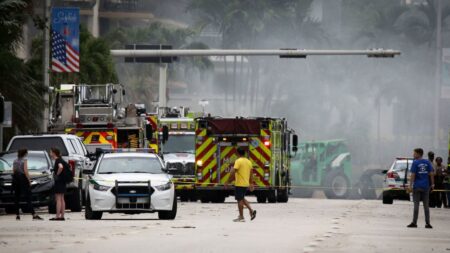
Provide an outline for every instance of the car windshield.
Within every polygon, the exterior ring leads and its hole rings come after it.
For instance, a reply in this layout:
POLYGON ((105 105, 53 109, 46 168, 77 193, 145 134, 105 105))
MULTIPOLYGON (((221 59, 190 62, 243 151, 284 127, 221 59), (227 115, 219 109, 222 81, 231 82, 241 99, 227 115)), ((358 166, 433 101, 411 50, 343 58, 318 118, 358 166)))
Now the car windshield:
POLYGON ((162 166, 160 162, 157 158, 153 157, 137 157, 127 156, 125 157, 106 157, 102 159, 99 165, 97 172, 99 174, 127 173, 144 173, 159 174, 163 173, 162 166))
POLYGON ((18 138, 14 139, 9 149, 14 151, 18 150, 22 148, 27 148, 28 150, 43 151, 47 151, 52 147, 58 148, 60 151, 62 156, 67 156, 68 152, 62 138, 58 137, 43 137, 35 138, 31 137, 29 138, 23 137, 25 138, 18 138))
POLYGON ((404 178, 405 177, 406 169, 410 170, 410 168, 412 164, 413 161, 411 160, 402 160, 395 162, 395 163, 393 167, 393 171, 394 171, 398 174, 400 178, 404 178))
POLYGON ((195 135, 170 135, 168 141, 164 144, 163 149, 164 153, 194 153, 195 147, 195 135))
MULTIPOLYGON (((50 166, 46 157, 45 154, 41 153, 41 154, 34 153, 32 154, 27 154, 26 158, 28 162, 28 169, 31 171, 40 171, 47 170, 50 166)), ((1 154, 0 157, 0 172, 5 172, 9 173, 12 171, 13 167, 13 163, 17 158, 17 153, 7 153, 5 154, 1 154)))

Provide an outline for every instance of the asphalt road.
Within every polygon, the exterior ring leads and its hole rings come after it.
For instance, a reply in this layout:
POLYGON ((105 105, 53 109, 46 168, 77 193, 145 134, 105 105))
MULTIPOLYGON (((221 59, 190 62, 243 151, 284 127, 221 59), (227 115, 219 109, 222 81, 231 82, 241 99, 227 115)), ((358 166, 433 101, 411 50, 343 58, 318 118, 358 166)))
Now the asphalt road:
POLYGON ((21 221, 15 221, 15 215, 0 215, 0 252, 66 252, 125 252, 129 253, 140 252, 272 252, 282 253, 290 252, 450 252, 450 209, 431 209, 433 230, 424 229, 423 214, 421 209, 419 228, 415 229, 405 228, 411 220, 413 203, 397 201, 392 205, 382 205, 380 201, 354 200, 292 199, 286 204, 252 204, 258 212, 256 220, 238 224, 231 221, 238 215, 236 206, 231 198, 227 204, 180 203, 177 219, 173 221, 159 221, 156 214, 125 215, 119 214, 105 214, 101 221, 86 221, 82 213, 68 213, 66 222, 48 221, 49 215, 44 212, 41 215, 46 221, 32 221, 30 215, 23 215, 21 221))

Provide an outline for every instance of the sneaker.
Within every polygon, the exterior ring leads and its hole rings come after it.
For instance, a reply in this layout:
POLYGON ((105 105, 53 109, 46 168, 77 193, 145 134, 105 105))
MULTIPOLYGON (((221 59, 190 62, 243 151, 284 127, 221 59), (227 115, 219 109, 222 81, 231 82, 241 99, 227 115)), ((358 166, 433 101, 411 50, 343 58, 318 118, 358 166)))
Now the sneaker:
POLYGON ((406 227, 411 228, 417 228, 417 224, 413 223, 410 224, 406 227))
POLYGON ((36 215, 34 217, 33 215, 33 220, 43 220, 40 216, 36 215))
POLYGON ((251 212, 251 220, 254 220, 256 217, 256 212, 257 214, 256 210, 253 210, 252 214, 251 212))
POLYGON ((425 228, 430 229, 434 228, 429 224, 427 224, 426 223, 425 228))
POLYGON ((245 219, 240 217, 239 217, 235 219, 234 218, 233 222, 245 222, 245 219))
POLYGON ((20 216, 18 214, 16 217, 16 220, 20 220, 20 216))

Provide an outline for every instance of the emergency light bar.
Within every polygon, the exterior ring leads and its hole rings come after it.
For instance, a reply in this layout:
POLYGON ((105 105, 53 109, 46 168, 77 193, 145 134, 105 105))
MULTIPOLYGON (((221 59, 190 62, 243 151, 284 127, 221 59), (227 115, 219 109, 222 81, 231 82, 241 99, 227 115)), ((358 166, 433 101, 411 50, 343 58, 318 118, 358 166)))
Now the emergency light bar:
POLYGON ((100 148, 96 148, 96 152, 97 156, 108 153, 149 153, 156 154, 155 150, 154 149, 146 148, 122 148, 112 149, 100 148))

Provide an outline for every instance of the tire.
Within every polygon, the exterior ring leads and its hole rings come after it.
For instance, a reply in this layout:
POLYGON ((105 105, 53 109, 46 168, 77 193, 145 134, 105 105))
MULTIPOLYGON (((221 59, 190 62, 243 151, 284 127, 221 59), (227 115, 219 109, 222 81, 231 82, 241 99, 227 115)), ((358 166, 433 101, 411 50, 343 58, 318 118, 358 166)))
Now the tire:
POLYGON ((257 200, 258 203, 266 203, 267 199, 267 193, 262 191, 260 192, 255 193, 257 200))
POLYGON ((70 197, 70 210, 73 212, 81 212, 82 210, 82 198, 81 196, 82 192, 80 188, 78 188, 73 191, 70 197))
POLYGON ((5 207, 5 213, 8 214, 15 214, 16 212, 15 207, 11 207, 7 206, 9 207, 5 207))
POLYGON ((220 192, 216 192, 213 197, 212 202, 215 203, 224 203, 226 198, 224 194, 220 192))
POLYGON ((54 199, 52 199, 48 205, 48 213, 51 214, 56 214, 56 203, 54 199))
POLYGON ((171 211, 159 211, 158 214, 159 219, 164 220, 174 220, 176 218, 177 210, 177 201, 175 197, 174 199, 173 206, 171 211))
POLYGON ((393 199, 387 192, 383 192, 383 196, 382 201, 383 204, 393 204, 393 199))
POLYGON ((187 202, 189 201, 189 197, 187 193, 179 193, 181 203, 182 202, 187 202))
POLYGON ((268 202, 271 203, 276 203, 277 199, 275 190, 269 190, 267 196, 268 202))
POLYGON ((195 191, 191 191, 193 192, 190 192, 188 196, 189 196, 189 201, 193 202, 197 202, 198 200, 198 196, 196 192, 195 191))
POLYGON ((93 211, 91 207, 91 203, 89 198, 87 198, 85 212, 85 219, 90 220, 100 220, 102 218, 103 212, 95 211, 93 211))
POLYGON ((281 189, 277 189, 277 201, 281 203, 287 203, 289 198, 288 192, 288 188, 286 187, 285 187, 281 189))
POLYGON ((296 189, 294 190, 292 195, 295 197, 302 198, 310 198, 312 197, 314 193, 314 189, 308 188, 299 188, 301 189, 296 189))
POLYGON ((327 198, 330 199, 347 199, 350 192, 350 185, 349 180, 345 174, 338 170, 334 170, 334 171, 329 172, 327 176, 326 175, 325 184, 326 189, 324 192, 327 198))

